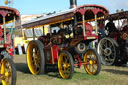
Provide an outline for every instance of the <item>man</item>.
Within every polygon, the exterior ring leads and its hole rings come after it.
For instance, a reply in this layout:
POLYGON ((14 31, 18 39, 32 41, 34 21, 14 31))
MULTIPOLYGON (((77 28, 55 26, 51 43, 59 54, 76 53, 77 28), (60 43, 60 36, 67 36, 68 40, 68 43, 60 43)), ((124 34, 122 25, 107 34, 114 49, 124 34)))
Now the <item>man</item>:
POLYGON ((107 24, 106 23, 105 30, 107 30, 109 32, 108 37, 109 35, 112 36, 110 35, 114 36, 112 34, 113 32, 117 32, 117 30, 115 26, 115 24, 114 24, 112 19, 111 18, 107 24))
POLYGON ((105 30, 107 30, 111 33, 112 32, 114 32, 118 30, 116 29, 115 24, 114 24, 112 19, 111 18, 105 27, 105 30))
POLYGON ((83 34, 82 33, 83 31, 82 26, 83 25, 79 24, 74 27, 75 33, 77 35, 83 34))
POLYGON ((100 32, 104 38, 105 35, 104 30, 104 22, 102 21, 98 23, 99 30, 99 34, 100 32))
POLYGON ((6 49, 10 55, 12 60, 13 60, 14 56, 13 58, 13 50, 12 45, 9 45, 6 49))

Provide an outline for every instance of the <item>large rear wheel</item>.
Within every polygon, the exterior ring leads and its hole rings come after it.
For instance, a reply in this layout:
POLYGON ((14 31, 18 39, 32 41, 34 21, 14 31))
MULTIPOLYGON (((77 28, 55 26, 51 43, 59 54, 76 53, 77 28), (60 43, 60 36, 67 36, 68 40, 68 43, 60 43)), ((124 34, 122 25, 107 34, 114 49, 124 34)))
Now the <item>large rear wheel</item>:
POLYGON ((70 53, 66 51, 64 51, 60 53, 58 61, 58 69, 60 74, 62 78, 67 79, 73 78, 72 77, 72 76, 74 72, 74 65, 72 57, 70 53))
POLYGON ((39 74, 44 74, 45 72, 45 63, 44 50, 43 52, 44 45, 38 40, 33 40, 35 41, 31 41, 28 45, 27 50, 27 61, 28 67, 31 73, 36 75, 39 74))
POLYGON ((100 55, 101 59, 101 63, 105 65, 112 65, 117 63, 118 62, 119 50, 118 45, 114 39, 110 38, 109 38, 105 37, 107 38, 102 38, 98 44, 98 46, 97 50, 99 55, 100 55))
POLYGON ((2 85, 16 85, 16 70, 15 65, 11 59, 9 58, 4 58, 1 64, 1 75, 2 85))
POLYGON ((88 49, 85 53, 84 58, 84 62, 87 64, 84 64, 84 67, 87 73, 92 75, 96 75, 100 72, 101 68, 101 61, 99 56, 95 50, 93 49, 88 49))

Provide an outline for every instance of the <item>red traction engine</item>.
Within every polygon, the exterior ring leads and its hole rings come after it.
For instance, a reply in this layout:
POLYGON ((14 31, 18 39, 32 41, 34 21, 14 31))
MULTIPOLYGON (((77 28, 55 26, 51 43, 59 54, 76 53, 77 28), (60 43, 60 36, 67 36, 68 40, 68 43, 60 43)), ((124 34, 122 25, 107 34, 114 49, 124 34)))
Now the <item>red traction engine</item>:
POLYGON ((0 6, 0 26, 1 24, 0 29, 0 76, 2 83, 2 85, 16 85, 16 68, 14 63, 10 56, 9 51, 6 49, 9 49, 13 43, 12 40, 12 30, 10 27, 11 31, 10 33, 9 30, 7 27, 8 22, 10 25, 10 23, 14 25, 13 28, 15 28, 15 24, 17 20, 18 21, 20 18, 19 19, 20 15, 18 11, 19 10, 17 10, 13 8, 2 6, 0 6))
MULTIPOLYGON (((43 74, 49 71, 49 70, 52 71, 55 67, 57 71, 58 70, 62 78, 67 79, 72 78, 74 71, 74 67, 80 67, 83 65, 85 70, 88 74, 95 75, 96 75, 100 72, 101 66, 99 55, 97 53, 94 49, 89 48, 89 43, 94 40, 98 38, 97 33, 97 20, 102 18, 108 14, 108 12, 104 7, 97 5, 84 5, 79 7, 70 9, 62 12, 49 15, 45 16, 33 21, 31 21, 23 25, 24 28, 33 28, 37 26, 40 26, 49 25, 49 33, 38 38, 38 40, 34 40, 30 42, 29 43, 27 49, 27 62, 29 69, 32 74, 43 74), (95 33, 91 32, 93 31, 93 27, 89 24, 92 22, 96 24, 96 26, 95 33), (60 26, 60 30, 57 32, 53 33, 52 28, 57 27, 58 27, 60 26), (63 28, 65 25, 69 28, 63 28), (62 27, 61 26, 59 25, 62 25, 62 27)), ((46 29, 48 29, 48 28, 43 28, 43 30, 46 29)))

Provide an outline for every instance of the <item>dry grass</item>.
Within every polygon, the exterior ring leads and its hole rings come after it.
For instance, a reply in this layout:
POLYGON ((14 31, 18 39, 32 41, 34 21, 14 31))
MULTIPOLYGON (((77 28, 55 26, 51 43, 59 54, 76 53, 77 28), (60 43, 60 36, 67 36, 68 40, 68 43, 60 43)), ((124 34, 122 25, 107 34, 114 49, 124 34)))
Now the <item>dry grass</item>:
POLYGON ((28 70, 26 62, 26 58, 25 55, 15 55, 15 60, 14 60, 16 64, 17 72, 17 85, 128 85, 128 67, 124 67, 122 66, 118 67, 114 66, 102 66, 102 69, 99 75, 95 76, 89 75, 84 71, 84 68, 79 68, 81 69, 75 68, 75 73, 73 74, 73 78, 68 80, 63 79, 62 80, 59 76, 58 72, 54 73, 53 72, 43 75, 34 75, 30 74, 29 70, 28 70))

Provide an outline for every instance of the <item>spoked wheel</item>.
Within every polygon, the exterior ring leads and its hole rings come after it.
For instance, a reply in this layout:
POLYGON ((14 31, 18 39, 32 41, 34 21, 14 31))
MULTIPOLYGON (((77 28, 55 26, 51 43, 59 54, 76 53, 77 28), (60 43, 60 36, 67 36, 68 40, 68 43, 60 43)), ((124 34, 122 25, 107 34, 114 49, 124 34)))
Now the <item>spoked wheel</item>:
POLYGON ((88 49, 85 54, 84 57, 84 62, 87 64, 84 64, 84 67, 87 73, 92 75, 96 75, 100 72, 101 68, 101 61, 99 56, 95 50, 93 49, 88 49))
POLYGON ((107 65, 112 65, 116 63, 117 63, 118 55, 119 52, 118 45, 114 39, 110 38, 106 38, 108 37, 101 39, 98 45, 98 46, 97 50, 101 58, 101 60, 102 64, 107 65))
POLYGON ((2 85, 16 85, 16 70, 15 65, 11 59, 7 58, 3 59, 1 67, 1 75, 2 85))
POLYGON ((60 53, 58 61, 58 69, 60 74, 62 78, 67 79, 73 78, 72 77, 72 76, 74 72, 74 66, 72 57, 70 53, 66 51, 64 51, 60 53))
POLYGON ((29 69, 31 73, 36 75, 37 74, 44 74, 45 72, 45 61, 43 49, 44 46, 43 45, 40 41, 36 40, 35 41, 31 41, 28 45, 27 50, 27 61, 29 69))

